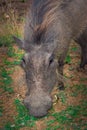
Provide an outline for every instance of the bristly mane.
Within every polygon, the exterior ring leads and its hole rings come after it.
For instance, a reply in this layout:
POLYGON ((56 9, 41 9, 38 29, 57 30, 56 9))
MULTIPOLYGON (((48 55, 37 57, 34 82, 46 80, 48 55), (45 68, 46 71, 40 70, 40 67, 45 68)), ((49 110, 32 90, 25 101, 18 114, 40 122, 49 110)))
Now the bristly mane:
MULTIPOLYGON (((53 35, 52 32, 49 32, 50 31, 50 26, 52 28, 52 27, 55 22, 57 16, 56 15, 56 14, 58 7, 64 8, 62 7, 67 6, 68 3, 72 1, 73 0, 65 0, 67 1, 63 0, 33 0, 33 3, 28 15, 27 14, 27 19, 26 23, 27 21, 25 28, 25 34, 24 39, 29 42, 31 43, 40 44, 41 44, 42 41, 43 43, 48 41, 49 39, 52 40, 52 36, 54 39, 54 35, 53 37, 54 33, 53 35), (48 32, 51 34, 49 36, 48 33, 48 32)), ((51 30, 52 31, 54 30, 51 29, 51 30)))

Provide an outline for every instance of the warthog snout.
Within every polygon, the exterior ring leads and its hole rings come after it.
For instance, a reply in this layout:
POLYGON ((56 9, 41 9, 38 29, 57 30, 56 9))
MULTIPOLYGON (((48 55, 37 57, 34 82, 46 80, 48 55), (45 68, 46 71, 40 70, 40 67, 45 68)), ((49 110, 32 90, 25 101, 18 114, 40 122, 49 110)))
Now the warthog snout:
POLYGON ((42 117, 46 115, 48 111, 51 107, 52 106, 52 102, 50 96, 49 96, 45 94, 41 95, 42 94, 38 95, 33 95, 35 94, 28 96, 27 96, 24 101, 24 103, 27 108, 28 110, 29 108, 29 112, 31 116, 32 115, 36 117, 42 117))

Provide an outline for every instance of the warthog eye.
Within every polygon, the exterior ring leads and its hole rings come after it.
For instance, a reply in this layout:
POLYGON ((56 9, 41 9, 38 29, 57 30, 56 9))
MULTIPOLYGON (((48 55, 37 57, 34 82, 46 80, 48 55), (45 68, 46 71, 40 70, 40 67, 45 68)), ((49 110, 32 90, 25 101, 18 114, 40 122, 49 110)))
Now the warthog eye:
POLYGON ((26 64, 26 62, 24 58, 22 58, 21 62, 21 66, 24 68, 26 64))
POLYGON ((24 58, 22 58, 22 62, 25 63, 26 63, 24 58))
POLYGON ((52 55, 49 59, 49 67, 54 61, 54 56, 52 55))

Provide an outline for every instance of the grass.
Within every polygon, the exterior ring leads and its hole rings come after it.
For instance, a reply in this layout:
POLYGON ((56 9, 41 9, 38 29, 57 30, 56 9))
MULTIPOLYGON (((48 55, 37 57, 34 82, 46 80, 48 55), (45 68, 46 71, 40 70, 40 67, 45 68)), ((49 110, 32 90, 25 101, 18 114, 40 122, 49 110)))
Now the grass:
POLYGON ((15 99, 14 101, 14 105, 15 103, 17 114, 18 112, 17 116, 14 116, 14 123, 13 124, 10 122, 7 123, 4 128, 6 130, 11 130, 9 129, 14 130, 19 130, 20 128, 25 127, 25 126, 30 128, 31 127, 35 127, 35 122, 37 119, 31 116, 29 116, 29 112, 28 111, 25 107, 21 102, 19 99, 15 99))
POLYGON ((77 47, 73 47, 72 46, 71 51, 77 51, 79 49, 77 47))
POLYGON ((0 118, 3 114, 3 108, 4 107, 0 106, 0 118))
POLYGON ((87 81, 87 78, 80 78, 81 81, 87 81))
MULTIPOLYGON (((9 94, 13 94, 14 92, 12 85, 12 81, 13 83, 11 76, 9 75, 13 73, 13 72, 12 68, 16 65, 19 65, 24 52, 23 53, 20 49, 16 50, 17 52, 16 54, 15 51, 13 47, 12 46, 11 39, 10 39, 7 41, 6 37, 4 37, 2 42, 2 46, 5 40, 6 40, 7 43, 5 45, 7 48, 8 46, 7 57, 13 58, 15 60, 9 61, 8 58, 3 59, 4 62, 3 63, 4 65, 1 70, 1 84, 0 88, 4 89, 3 90, 3 92, 8 92, 9 94), (7 69, 10 68, 10 70, 7 69)), ((20 128, 25 126, 29 127, 33 127, 35 124, 35 120, 37 120, 33 117, 29 116, 29 114, 27 110, 23 104, 17 99, 15 99, 14 103, 16 107, 16 112, 17 110, 18 115, 13 117, 14 119, 14 123, 10 122, 7 122, 4 127, 3 129, 6 130, 16 130, 20 129, 20 128)), ((3 109, 1 104, 0 111, 0 116, 3 116, 3 109)))
POLYGON ((21 100, 15 99, 15 103, 18 114, 15 118, 16 128, 18 125, 19 128, 25 126, 31 127, 35 126, 35 122, 37 119, 31 116, 30 116, 28 111, 25 107, 20 101, 21 100))
POLYGON ((11 44, 13 40, 12 41, 11 35, 5 35, 7 36, 3 35, 5 36, 0 36, 0 48, 2 46, 6 46, 7 47, 11 45, 9 44, 11 44))
MULTIPOLYGON (((24 18, 21 18, 20 24, 19 22, 19 18, 18 14, 14 13, 14 10, 9 8, 8 7, 8 12, 5 11, 5 16, 6 16, 5 18, 3 14, 3 18, 1 20, 3 24, 4 25, 0 24, 0 47, 6 47, 7 49, 7 51, 6 58, 3 59, 4 63, 3 61, 3 68, 2 66, 0 73, 1 71, 0 83, 0 87, 3 91, 3 93, 7 93, 12 94, 14 93, 14 90, 12 86, 12 82, 13 82, 11 77, 10 74, 12 74, 13 70, 13 68, 15 65, 19 65, 20 63, 21 57, 23 56, 23 52, 18 49, 18 51, 16 48, 16 54, 14 49, 13 46, 13 42, 14 42, 12 38, 13 33, 14 34, 18 36, 21 36, 22 34, 22 30, 21 32, 23 26, 24 18), (10 61, 7 57, 12 58, 10 59, 15 59, 11 61, 10 61), (7 17, 8 15, 8 19, 7 17)), ((17 99, 15 99, 14 102, 16 109, 16 110, 18 114, 16 117, 14 114, 14 122, 12 123, 13 122, 8 122, 7 120, 7 122, 3 128, 3 130, 16 130, 20 129, 20 128, 25 126, 32 127, 35 125, 35 120, 37 120, 33 117, 29 116, 28 112, 27 110, 21 102, 17 99)), ((4 116, 3 113, 3 106, 1 102, 0 103, 0 116, 4 116)), ((25 0, 21 0, 21 2, 25 2, 25 0)))
MULTIPOLYGON (((18 53, 15 54, 15 52, 12 46, 8 46, 8 50, 7 53, 8 57, 14 58, 14 60, 12 62, 7 59, 4 59, 4 64, 5 68, 4 66, 1 70, 1 83, 2 85, 0 87, 5 91, 3 92, 8 92, 10 94, 14 93, 13 87, 11 86, 13 81, 12 80, 11 76, 9 75, 13 72, 12 69, 15 65, 19 65, 20 63, 20 61, 23 55, 23 51, 22 53, 18 48, 18 52, 17 50, 18 53), (11 68, 9 72, 7 68, 11 68)), ((33 117, 29 116, 29 114, 27 110, 24 105, 23 105, 19 99, 15 99, 14 101, 15 107, 16 105, 16 110, 18 114, 18 115, 13 117, 14 119, 14 123, 10 122, 7 122, 4 127, 3 129, 6 130, 18 130, 22 127, 27 126, 27 127, 31 127, 35 126, 35 121, 37 120, 33 117)), ((0 116, 3 116, 3 110, 1 105, 0 110, 0 116)))
POLYGON ((1 79, 1 81, 2 85, 0 87, 5 91, 10 92, 8 93, 13 93, 14 91, 12 87, 11 86, 12 83, 12 79, 9 75, 9 71, 8 73, 4 67, 1 72, 2 81, 1 79))
POLYGON ((83 104, 82 104, 79 106, 69 106, 64 110, 60 112, 53 113, 52 115, 54 118, 54 120, 51 120, 47 122, 47 126, 46 130, 59 130, 57 129, 61 130, 59 129, 63 130, 61 129, 66 130, 70 130, 72 128, 74 130, 82 130, 84 126, 85 130, 87 128, 87 124, 86 122, 84 123, 83 119, 80 118, 83 117, 87 116, 87 111, 86 106, 87 108, 87 102, 86 105, 85 105, 83 109, 83 104), (57 124, 55 128, 55 123, 57 124))
POLYGON ((8 49, 7 53, 8 57, 14 57, 15 55, 15 51, 12 46, 11 44, 8 48, 8 49))
POLYGON ((84 95, 85 97, 87 93, 87 86, 84 84, 77 84, 73 86, 73 93, 72 91, 71 96, 74 96, 75 97, 79 95, 80 94, 84 95))
POLYGON ((70 64, 71 62, 71 56, 69 54, 66 56, 65 63, 66 63, 70 64))
MULTIPOLYGON (((3 45, 4 41, 8 42, 6 44, 5 46, 8 47, 7 54, 6 58, 2 60, 4 61, 3 64, 5 66, 2 67, 0 73, 1 71, 1 75, 0 84, 1 82, 0 88, 3 89, 3 93, 6 92, 10 94, 13 94, 14 92, 14 88, 13 90, 12 83, 13 81, 10 75, 11 74, 13 73, 13 68, 15 65, 19 65, 22 57, 23 55, 23 53, 18 49, 17 53, 18 51, 18 53, 15 54, 15 51, 13 47, 12 46, 12 42, 11 44, 12 40, 12 39, 7 40, 7 41, 6 40, 7 36, 5 37, 4 38, 2 43, 3 45), (9 61, 7 57, 14 58, 14 60, 13 61, 9 61)), ((5 130, 9 130, 12 129, 13 130, 14 128, 11 122, 7 122, 4 128, 5 130)), ((0 116, 4 116, 3 113, 3 108, 1 102, 0 103, 1 107, 0 105, 0 116)), ((18 126, 17 120, 18 121, 20 117, 19 117, 15 119, 16 125, 18 126)))
POLYGON ((58 93, 58 96, 61 102, 64 104, 66 103, 66 99, 67 97, 64 91, 62 91, 58 93))

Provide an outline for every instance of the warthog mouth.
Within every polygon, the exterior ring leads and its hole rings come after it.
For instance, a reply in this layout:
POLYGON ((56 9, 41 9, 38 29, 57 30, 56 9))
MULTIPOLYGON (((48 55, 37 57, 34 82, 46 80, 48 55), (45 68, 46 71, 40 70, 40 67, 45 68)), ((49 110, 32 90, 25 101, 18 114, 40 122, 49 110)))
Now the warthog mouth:
POLYGON ((51 97, 45 94, 44 98, 43 96, 41 97, 36 97, 38 96, 34 97, 36 96, 30 97, 32 96, 27 96, 24 100, 24 104, 27 108, 29 110, 29 114, 35 117, 41 117, 45 116, 48 112, 48 111, 52 106, 52 101, 51 97))

